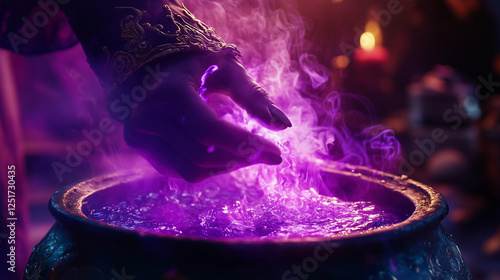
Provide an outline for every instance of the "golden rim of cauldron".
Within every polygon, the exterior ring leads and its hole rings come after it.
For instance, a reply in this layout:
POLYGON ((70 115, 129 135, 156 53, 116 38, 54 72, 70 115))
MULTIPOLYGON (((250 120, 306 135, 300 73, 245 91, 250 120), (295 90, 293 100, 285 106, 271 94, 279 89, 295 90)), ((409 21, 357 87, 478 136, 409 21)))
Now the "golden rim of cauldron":
POLYGON ((119 185, 133 182, 148 177, 155 176, 148 172, 133 170, 117 172, 88 180, 59 190, 52 197, 50 203, 50 210, 56 218, 63 216, 67 219, 81 222, 116 232, 152 237, 205 242, 235 243, 242 244, 248 243, 252 244, 257 243, 261 244, 270 243, 297 243, 331 241, 379 240, 381 234, 385 240, 419 232, 430 225, 438 225, 448 212, 448 207, 443 197, 431 187, 407 178, 405 175, 397 176, 365 167, 335 162, 318 160, 317 162, 323 171, 335 174, 356 177, 360 180, 381 184, 385 187, 401 194, 412 202, 415 208, 411 216, 400 222, 385 226, 328 237, 314 237, 279 239, 237 238, 209 238, 182 236, 177 236, 161 233, 152 233, 140 232, 110 225, 101 221, 90 219, 82 211, 83 202, 89 196, 99 191, 119 185))

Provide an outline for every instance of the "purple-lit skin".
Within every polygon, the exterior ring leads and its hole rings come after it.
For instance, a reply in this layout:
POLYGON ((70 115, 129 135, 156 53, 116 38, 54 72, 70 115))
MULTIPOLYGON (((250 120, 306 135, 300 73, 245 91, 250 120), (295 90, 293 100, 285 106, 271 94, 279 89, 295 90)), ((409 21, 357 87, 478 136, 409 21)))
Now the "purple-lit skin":
MULTIPOLYGON (((129 118, 124 124, 124 134, 127 144, 136 149, 162 174, 178 175, 190 182, 197 182, 213 175, 227 172, 257 163, 277 165, 282 161, 279 148, 271 142, 244 129, 220 119, 215 112, 206 103, 204 99, 212 93, 222 93, 227 95, 261 122, 265 126, 273 130, 282 130, 292 125, 282 112, 273 104, 265 90, 252 80, 243 67, 232 57, 216 54, 190 54, 174 61, 168 58, 160 62, 160 71, 163 76, 159 86, 150 91, 146 100, 137 104, 132 110, 129 118), (258 143, 250 153, 241 153, 239 147, 255 137, 258 143), (204 78, 202 99, 199 92, 202 77, 204 78), (209 71, 205 72, 211 65, 218 65, 209 71)), ((137 84, 129 82, 130 90, 137 84)), ((136 73, 137 77, 141 77, 143 73, 136 73)))
MULTIPOLYGON (((111 99, 108 109, 115 118, 124 123, 124 137, 127 144, 135 149, 142 155, 162 174, 181 177, 190 182, 198 182, 217 174, 226 173, 242 167, 259 163, 275 165, 282 163, 281 150, 273 143, 242 128, 224 121, 202 99, 213 93, 221 93, 226 94, 265 126, 273 130, 282 130, 292 125, 284 113, 274 105, 266 91, 251 78, 245 69, 234 56, 222 53, 200 52, 183 52, 168 55, 153 61, 142 67, 119 86, 120 96, 111 99), (242 154, 237 148, 247 142, 250 137, 258 137, 259 147, 250 154, 242 154), (202 75, 204 79, 203 95, 201 99, 199 91, 202 75), (212 70, 203 75, 209 67, 214 65, 212 70)), ((105 65, 108 58, 102 48, 107 46, 116 47, 122 41, 120 23, 124 16, 123 11, 115 7, 133 7, 146 13, 146 21, 156 23, 165 17, 162 7, 166 4, 176 13, 183 15, 181 4, 175 0, 164 1, 160 0, 134 1, 128 0, 112 1, 84 0, 73 0, 61 6, 88 57, 89 64, 102 80, 108 75, 105 65)))

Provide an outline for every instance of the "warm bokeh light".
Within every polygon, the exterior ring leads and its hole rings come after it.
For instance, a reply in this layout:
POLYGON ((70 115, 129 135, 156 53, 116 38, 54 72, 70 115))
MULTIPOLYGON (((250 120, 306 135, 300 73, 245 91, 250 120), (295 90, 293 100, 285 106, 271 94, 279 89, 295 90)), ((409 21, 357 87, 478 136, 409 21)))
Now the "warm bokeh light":
POLYGON ((378 42, 378 40, 380 35, 382 34, 380 26, 377 22, 378 21, 371 20, 367 22, 365 26, 365 31, 368 32, 372 33, 376 38, 378 42))
POLYGON ((349 60, 347 56, 343 55, 341 55, 334 57, 332 60, 332 66, 335 68, 339 69, 343 69, 347 67, 349 63, 349 60))
POLYGON ((383 37, 382 34, 382 30, 378 22, 374 20, 370 20, 366 23, 365 28, 365 32, 369 32, 369 33, 373 34, 375 41, 375 46, 381 46, 382 44, 383 37))
POLYGON ((374 49, 375 47, 376 42, 374 34, 370 32, 365 32, 361 35, 360 40, 360 44, 362 49, 366 51, 370 51, 374 49))

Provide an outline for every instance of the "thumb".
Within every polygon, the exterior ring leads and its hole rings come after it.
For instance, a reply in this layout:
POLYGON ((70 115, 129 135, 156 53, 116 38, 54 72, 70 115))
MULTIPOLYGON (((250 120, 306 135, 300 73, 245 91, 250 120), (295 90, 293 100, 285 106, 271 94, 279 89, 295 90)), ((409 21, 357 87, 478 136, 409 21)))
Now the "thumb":
POLYGON ((199 91, 203 94, 207 94, 212 92, 223 93, 227 94, 251 115, 255 117, 265 126, 270 129, 277 130, 281 130, 293 126, 287 116, 274 104, 269 95, 262 87, 251 78, 244 67, 234 59, 228 59, 218 65, 213 65, 208 68, 202 78, 202 84, 199 91))

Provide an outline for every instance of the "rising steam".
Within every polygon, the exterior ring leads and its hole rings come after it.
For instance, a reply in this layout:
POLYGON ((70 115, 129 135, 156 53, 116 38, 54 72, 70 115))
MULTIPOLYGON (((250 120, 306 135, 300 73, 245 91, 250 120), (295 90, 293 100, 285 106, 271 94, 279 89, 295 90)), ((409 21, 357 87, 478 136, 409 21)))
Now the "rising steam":
POLYGON ((359 96, 329 92, 331 78, 329 69, 319 63, 316 57, 308 52, 309 43, 303 39, 306 29, 303 19, 294 7, 295 1, 233 0, 220 0, 214 1, 190 0, 184 4, 200 19, 214 28, 227 42, 237 44, 243 55, 242 62, 252 77, 266 89, 277 104, 289 117, 293 124, 292 128, 276 133, 262 128, 242 111, 223 116, 275 142, 282 150, 284 162, 278 167, 255 166, 236 171, 238 178, 256 179, 265 184, 275 184, 275 180, 296 181, 284 185, 300 186, 300 190, 313 188, 317 188, 316 172, 307 162, 314 162, 315 158, 328 159, 390 171, 392 163, 399 154, 399 144, 392 131, 371 123, 370 106, 368 101, 359 96), (304 177, 312 181, 304 183, 304 177))

